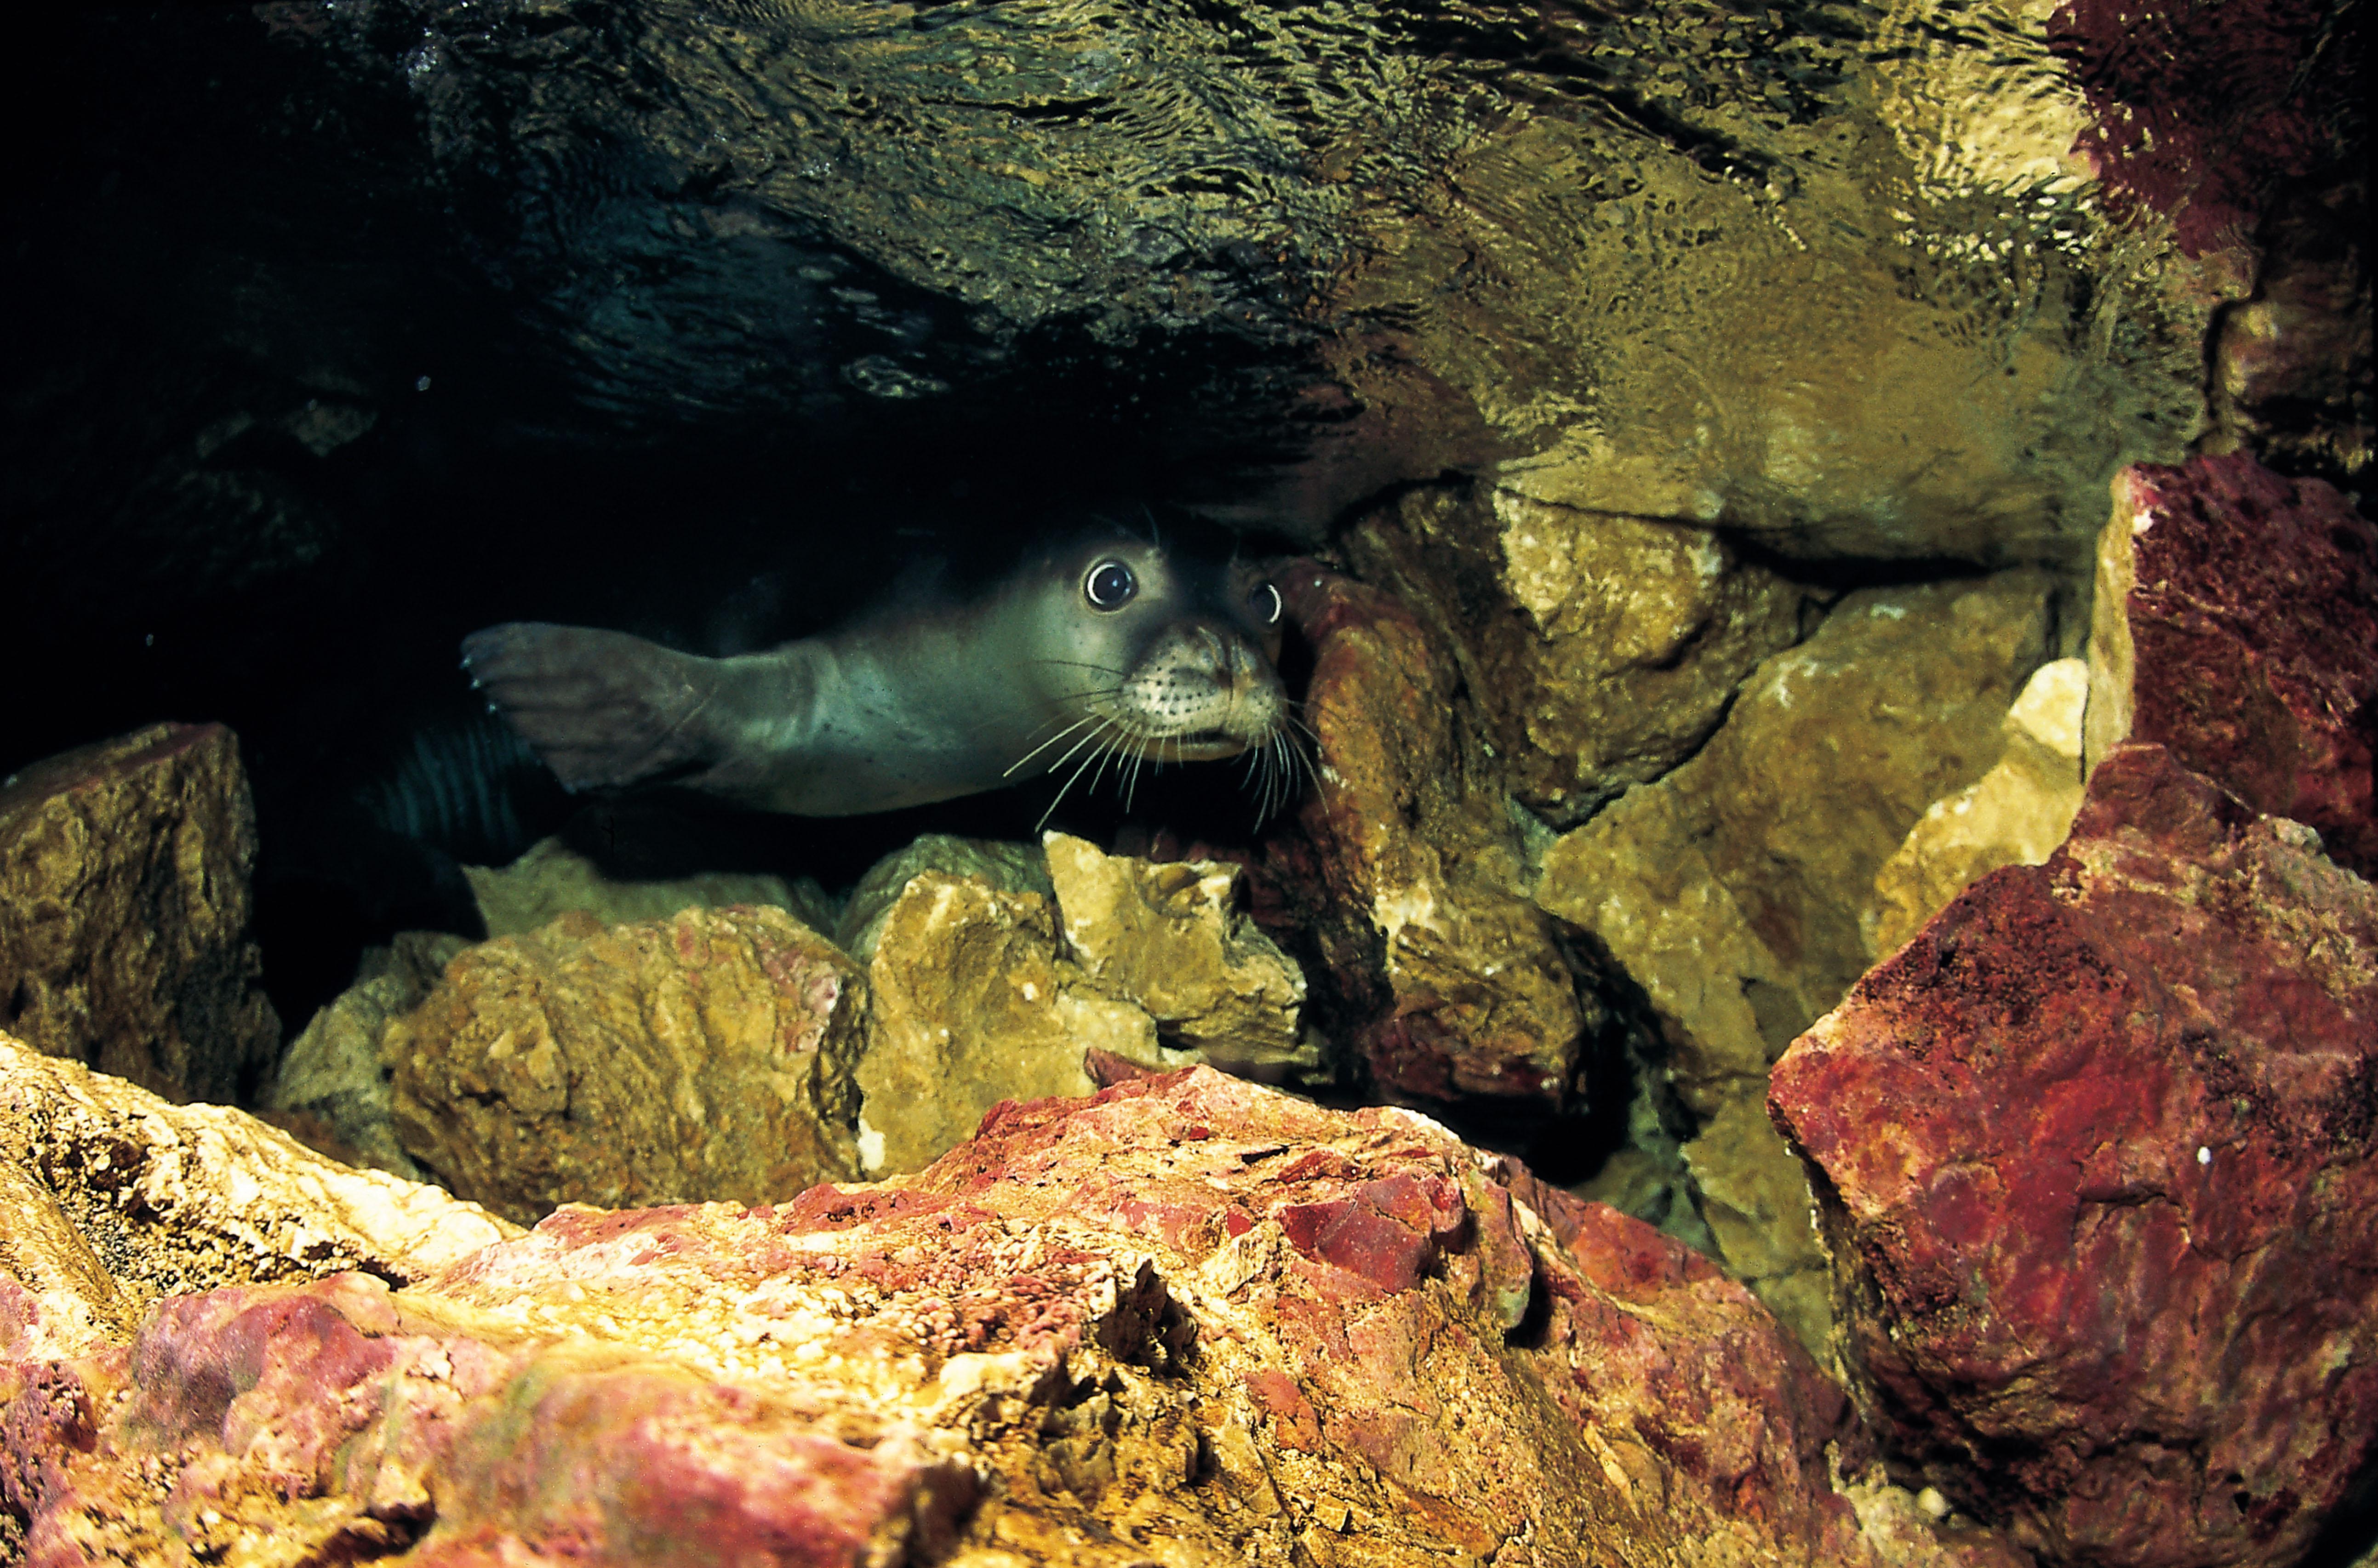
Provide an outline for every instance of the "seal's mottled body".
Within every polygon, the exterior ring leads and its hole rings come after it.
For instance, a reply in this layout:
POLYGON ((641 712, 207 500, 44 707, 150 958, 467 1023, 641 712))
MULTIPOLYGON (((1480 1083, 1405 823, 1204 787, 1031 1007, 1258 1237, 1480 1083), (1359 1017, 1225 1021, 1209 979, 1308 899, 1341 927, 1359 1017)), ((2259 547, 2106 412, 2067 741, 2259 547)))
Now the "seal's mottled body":
POLYGON ((758 808, 812 817, 889 810, 989 790, 1089 757, 1166 761, 1229 757, 1276 739, 1288 709, 1276 669, 1279 598, 1252 566, 1174 551, 1131 534, 1101 528, 1039 547, 977 594, 890 603, 838 630, 758 653, 715 660, 671 650, 621 632, 538 624, 494 627, 465 640, 464 664, 494 706, 572 789, 675 783, 758 808))

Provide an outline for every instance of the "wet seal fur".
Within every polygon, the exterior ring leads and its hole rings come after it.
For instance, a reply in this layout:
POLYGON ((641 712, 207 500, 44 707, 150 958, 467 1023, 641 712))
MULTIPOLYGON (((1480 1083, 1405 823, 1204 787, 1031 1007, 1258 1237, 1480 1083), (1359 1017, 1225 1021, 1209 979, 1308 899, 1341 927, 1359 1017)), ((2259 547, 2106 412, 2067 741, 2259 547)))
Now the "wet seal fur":
POLYGON ((666 784, 690 787, 749 808, 818 818, 871 813, 984 792, 1073 766, 1066 790, 1094 763, 1135 778, 1141 764, 1229 758, 1254 750, 1264 764, 1266 806, 1302 756, 1289 741, 1290 706, 1277 671, 1282 603, 1257 566, 1099 524, 1035 545, 1008 571, 972 592, 902 590, 842 628, 757 653, 706 659, 619 631, 537 623, 497 625, 463 640, 463 665, 490 703, 572 791, 666 784))

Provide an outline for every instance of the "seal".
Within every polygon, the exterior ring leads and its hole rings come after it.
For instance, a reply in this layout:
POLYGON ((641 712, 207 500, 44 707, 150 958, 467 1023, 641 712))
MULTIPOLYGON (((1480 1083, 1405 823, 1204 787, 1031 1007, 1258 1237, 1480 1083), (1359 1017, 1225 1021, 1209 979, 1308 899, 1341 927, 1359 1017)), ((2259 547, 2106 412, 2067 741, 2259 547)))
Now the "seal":
POLYGON ((571 791, 662 784, 687 786, 748 808, 818 818, 871 813, 984 792, 1072 767, 1050 811, 1093 764, 1135 785, 1141 765, 1252 755, 1262 772, 1265 812, 1303 757, 1289 737, 1290 705, 1278 673, 1283 601, 1257 566, 1099 523, 1034 545, 1007 571, 969 592, 912 583, 837 630, 739 657, 703 658, 616 630, 517 622, 477 631, 462 641, 463 666, 495 710, 571 791))

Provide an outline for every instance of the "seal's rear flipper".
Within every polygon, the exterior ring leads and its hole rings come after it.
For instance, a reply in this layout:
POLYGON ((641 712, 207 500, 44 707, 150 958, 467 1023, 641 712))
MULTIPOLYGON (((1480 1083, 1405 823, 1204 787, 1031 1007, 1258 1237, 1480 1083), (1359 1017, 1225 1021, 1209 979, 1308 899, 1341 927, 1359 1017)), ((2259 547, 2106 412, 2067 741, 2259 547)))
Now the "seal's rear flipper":
POLYGON ((704 715, 723 674, 718 662, 676 652, 623 632, 539 623, 510 623, 475 632, 462 641, 462 665, 489 702, 536 751, 566 787, 576 790, 671 782, 703 770, 716 760, 715 736, 704 715))

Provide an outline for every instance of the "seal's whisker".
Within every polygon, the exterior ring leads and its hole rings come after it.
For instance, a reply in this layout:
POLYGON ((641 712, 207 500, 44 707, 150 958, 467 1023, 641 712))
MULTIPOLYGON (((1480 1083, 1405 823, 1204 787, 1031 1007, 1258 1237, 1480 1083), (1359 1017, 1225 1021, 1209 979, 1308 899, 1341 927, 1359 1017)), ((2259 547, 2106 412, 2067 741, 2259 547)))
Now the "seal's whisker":
MULTIPOLYGON (((1074 749, 1066 754, 1067 760, 1088 740, 1097 739, 1100 744, 1075 768, 1035 825, 1036 834, 1043 830, 1062 801, 1097 757, 1103 751, 1106 738, 1096 730, 1082 742, 1077 742, 1074 749)), ((1103 719, 1102 727, 1115 725, 1113 719, 1103 719)), ((1064 760, 1061 760, 1057 766, 1062 768, 1064 760)))
POLYGON ((1076 721, 1039 744, 1003 772, 1002 778, 1011 777, 1034 759, 1086 725, 1097 722, 1097 715, 1092 715, 1076 721))
MULTIPOLYGON (((1130 672, 1123 668, 1088 662, 1049 658, 1042 657, 1027 661, 1033 664, 1062 667, 1085 669, 1123 678, 1127 677, 1130 672)), ((1111 691, 1120 689, 1120 686, 1107 689, 1111 691)))

